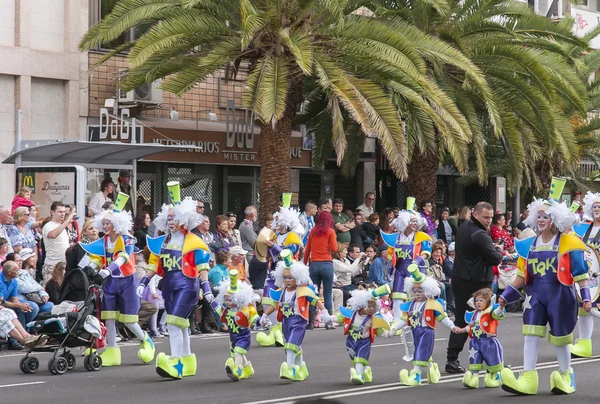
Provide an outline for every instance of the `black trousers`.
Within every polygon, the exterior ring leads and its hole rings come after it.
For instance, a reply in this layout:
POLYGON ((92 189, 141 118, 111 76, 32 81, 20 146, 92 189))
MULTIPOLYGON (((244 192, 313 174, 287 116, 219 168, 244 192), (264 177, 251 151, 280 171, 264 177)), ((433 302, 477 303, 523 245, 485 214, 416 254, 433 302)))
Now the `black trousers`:
MULTIPOLYGON (((452 289, 454 294, 455 314, 455 325, 460 328, 466 327, 465 316, 465 312, 468 310, 474 310, 466 306, 468 301, 477 290, 484 288, 491 288, 491 282, 479 282, 471 281, 453 276, 451 281, 452 289)), ((458 360, 459 354, 463 349, 464 345, 468 338, 468 334, 457 334, 451 333, 449 339, 447 351, 447 361, 453 361, 458 360)))

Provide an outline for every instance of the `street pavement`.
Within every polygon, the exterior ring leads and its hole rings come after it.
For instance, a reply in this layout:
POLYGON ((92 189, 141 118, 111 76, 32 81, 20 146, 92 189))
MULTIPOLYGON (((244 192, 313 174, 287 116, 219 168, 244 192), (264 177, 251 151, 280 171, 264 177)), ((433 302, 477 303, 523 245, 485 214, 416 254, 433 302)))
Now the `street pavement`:
MULTIPOLYGON (((549 375, 557 366, 553 348, 546 340, 541 342, 538 364, 540 379, 539 395, 532 397, 518 397, 505 393, 501 388, 472 390, 462 387, 460 375, 450 375, 443 372, 449 330, 438 324, 434 357, 443 373, 439 385, 412 387, 401 386, 397 377, 401 368, 411 368, 411 364, 403 361, 404 349, 399 338, 377 338, 370 357, 375 382, 362 386, 355 386, 349 383, 350 361, 345 349, 345 337, 340 326, 334 330, 317 329, 307 332, 303 347, 310 375, 304 383, 296 383, 279 379, 279 366, 285 358, 282 348, 261 348, 254 342, 248 356, 256 372, 252 378, 235 383, 226 377, 224 363, 228 356, 228 336, 224 334, 192 336, 192 350, 198 356, 198 372, 196 376, 177 380, 168 380, 157 376, 153 365, 142 365, 136 357, 137 345, 127 343, 122 345, 123 360, 120 367, 104 368, 97 372, 89 372, 84 369, 81 352, 75 352, 78 361, 75 369, 61 376, 52 376, 47 369, 48 353, 39 353, 40 369, 35 375, 24 374, 19 371, 19 361, 24 353, 4 350, 0 355, 0 396, 5 403, 42 403, 46 404, 89 403, 151 404, 162 403, 274 404, 321 398, 346 403, 385 402, 391 403, 400 402, 414 404, 425 402, 439 404, 449 403, 480 404, 486 400, 508 403, 512 400, 520 400, 529 403, 591 403, 597 401, 600 378, 600 334, 594 337, 596 355, 589 359, 574 359, 573 364, 577 382, 577 392, 571 396, 553 396, 549 390, 549 375)), ((506 320, 500 322, 499 338, 504 347, 505 362, 515 370, 522 370, 522 354, 521 315, 508 314, 506 320)), ((156 351, 169 351, 168 338, 157 339, 156 351)), ((468 365, 468 345, 461 355, 461 364, 468 365)))

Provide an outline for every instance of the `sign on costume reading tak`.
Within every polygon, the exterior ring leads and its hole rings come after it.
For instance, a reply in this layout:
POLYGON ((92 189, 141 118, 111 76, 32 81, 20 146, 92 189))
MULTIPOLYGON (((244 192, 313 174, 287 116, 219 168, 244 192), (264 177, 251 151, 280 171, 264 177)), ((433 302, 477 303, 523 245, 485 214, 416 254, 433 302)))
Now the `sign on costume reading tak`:
POLYGON ((50 215, 50 206, 55 201, 60 201, 66 204, 73 204, 75 199, 75 172, 50 172, 20 171, 18 174, 18 183, 22 186, 26 186, 33 189, 31 199, 39 206, 38 211, 38 217, 45 217, 50 215))

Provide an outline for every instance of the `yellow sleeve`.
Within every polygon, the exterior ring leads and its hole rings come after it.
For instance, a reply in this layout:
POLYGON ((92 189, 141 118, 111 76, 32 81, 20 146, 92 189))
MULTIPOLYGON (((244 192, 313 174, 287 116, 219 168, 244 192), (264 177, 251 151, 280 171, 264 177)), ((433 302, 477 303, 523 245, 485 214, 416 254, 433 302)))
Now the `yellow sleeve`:
POLYGON ((525 273, 527 265, 527 261, 525 258, 521 257, 519 257, 517 262, 517 266, 518 270, 517 275, 523 278, 525 278, 525 273))
POLYGON ((152 271, 156 273, 158 268, 159 260, 159 256, 155 254, 152 253, 149 258, 148 263, 146 269, 152 271))
POLYGON ((99 268, 103 268, 104 265, 103 264, 104 261, 102 257, 97 255, 90 255, 90 262, 94 264, 99 268))

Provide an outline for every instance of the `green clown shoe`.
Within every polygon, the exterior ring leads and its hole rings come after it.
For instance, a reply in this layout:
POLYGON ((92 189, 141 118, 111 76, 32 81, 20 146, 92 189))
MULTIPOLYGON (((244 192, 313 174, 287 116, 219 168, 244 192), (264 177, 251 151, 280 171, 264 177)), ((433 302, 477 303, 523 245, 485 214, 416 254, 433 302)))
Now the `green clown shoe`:
POLYGON ((144 363, 149 363, 153 361, 155 352, 155 346, 153 341, 145 331, 144 335, 144 339, 140 343, 140 347, 138 351, 138 358, 144 363))
POLYGON ((400 372, 399 376, 400 380, 401 383, 407 386, 417 386, 421 384, 421 373, 420 371, 412 370, 410 372, 406 369, 402 369, 400 372))
POLYGON ((485 384, 487 388, 494 388, 499 387, 502 385, 502 381, 500 377, 500 372, 493 372, 489 373, 489 372, 485 374, 484 379, 485 384))
POLYGON ((427 378, 428 384, 438 384, 440 380, 441 376, 438 365, 434 362, 430 362, 428 366, 427 378))
POLYGON ((464 387, 475 389, 477 389, 479 385, 479 373, 476 371, 472 372, 470 371, 466 371, 463 377, 462 383, 464 387))
POLYGON ((576 390, 576 386, 574 373, 572 368, 569 368, 566 372, 562 373, 557 371, 552 372, 550 377, 551 391, 554 394, 561 395, 574 393, 576 390))
POLYGON ((283 347, 284 345, 284 340, 282 330, 282 324, 277 324, 277 325, 273 327, 274 336, 275 344, 278 347, 283 347))
POLYGON ((361 385, 365 383, 364 378, 364 373, 358 373, 354 367, 353 366, 350 370, 350 382, 356 385, 361 385))
POLYGON ((296 366, 298 369, 297 368, 296 379, 294 380, 299 381, 304 381, 309 375, 309 373, 305 362, 303 362, 301 366, 296 366))
POLYGON ((197 366, 196 354, 191 354, 191 355, 185 356, 181 358, 181 361, 184 367, 183 368, 183 372, 182 376, 184 377, 191 376, 196 376, 197 366))
POLYGON ((121 366, 121 352, 119 347, 107 347, 101 355, 102 360, 102 364, 104 367, 121 366))
POLYGON ((284 347, 284 341, 282 331, 282 324, 278 324, 271 327, 268 333, 262 332, 258 332, 256 335, 256 340, 259 345, 265 347, 269 347, 273 346, 284 347))
POLYGON ((536 395, 539 384, 538 374, 537 370, 523 371, 518 379, 517 379, 512 371, 505 367, 501 372, 500 375, 502 382, 502 389, 510 393, 521 395, 536 395))
POLYGON ((592 356, 592 339, 583 339, 579 338, 575 344, 571 345, 570 350, 572 357, 589 358, 592 356))
POLYGON ((281 364, 280 371, 280 378, 295 381, 299 370, 299 368, 297 365, 293 365, 289 366, 286 361, 281 364))
POLYGON ((251 362, 249 362, 242 368, 242 372, 241 379, 247 379, 254 374, 254 370, 252 365, 251 362))
POLYGON ((364 379, 365 383, 371 383, 373 379, 372 370, 370 366, 366 366, 363 371, 364 379))
POLYGON ((183 370, 184 366, 182 362, 180 357, 170 357, 165 354, 161 352, 157 355, 156 360, 156 370, 159 375, 166 378, 181 379, 183 376, 183 370))

